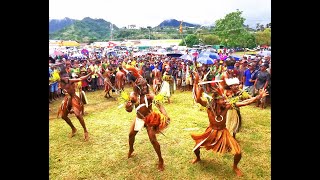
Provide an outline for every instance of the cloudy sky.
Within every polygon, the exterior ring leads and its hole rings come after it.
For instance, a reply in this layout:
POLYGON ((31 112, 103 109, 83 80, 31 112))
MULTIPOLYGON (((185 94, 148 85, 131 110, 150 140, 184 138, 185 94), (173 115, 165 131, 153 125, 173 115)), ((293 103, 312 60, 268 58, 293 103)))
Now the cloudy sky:
POLYGON ((256 23, 265 24, 271 22, 271 0, 197 0, 191 1, 169 0, 49 0, 49 19, 62 19, 66 17, 73 19, 81 20, 85 17, 96 18, 100 18, 112 23, 121 28, 122 27, 130 25, 135 25, 139 27, 156 26, 166 19, 175 19, 179 21, 183 20, 184 22, 195 23, 203 25, 211 25, 218 19, 224 18, 226 14, 236 11, 238 9, 243 12, 242 16, 246 19, 245 24, 255 28, 256 23))

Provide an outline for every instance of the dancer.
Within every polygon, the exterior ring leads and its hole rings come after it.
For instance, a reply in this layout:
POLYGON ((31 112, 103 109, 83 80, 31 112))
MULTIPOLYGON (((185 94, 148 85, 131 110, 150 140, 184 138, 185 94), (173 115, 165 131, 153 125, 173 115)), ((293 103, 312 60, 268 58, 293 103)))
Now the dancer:
POLYGON ((84 109, 82 100, 76 95, 76 87, 75 83, 76 83, 83 80, 87 78, 93 74, 93 72, 79 78, 70 79, 68 73, 64 70, 63 69, 60 73, 60 82, 59 82, 61 87, 65 93, 65 96, 63 101, 58 112, 58 116, 61 115, 62 119, 64 119, 70 127, 71 127, 72 131, 70 136, 73 137, 75 134, 77 130, 72 123, 69 117, 68 118, 68 114, 73 113, 74 113, 77 118, 80 122, 84 130, 84 138, 86 142, 89 138, 88 133, 84 120, 83 115, 83 109, 84 109))
MULTIPOLYGON (((240 82, 238 78, 230 78, 225 80, 228 87, 226 91, 226 96, 227 100, 229 103, 233 103, 238 101, 242 101, 251 97, 245 90, 241 90, 239 86, 240 82)), ((240 112, 240 108, 235 106, 232 106, 227 112, 226 127, 233 136, 235 139, 236 137, 236 132, 237 134, 240 130, 242 125, 242 118, 240 112)))
POLYGON ((126 68, 131 71, 133 75, 137 78, 133 85, 133 92, 131 92, 125 104, 125 108, 127 112, 132 112, 134 107, 136 111, 136 116, 130 128, 129 137, 129 147, 128 158, 132 157, 132 154, 134 150, 133 146, 134 144, 136 134, 145 126, 149 137, 149 139, 155 150, 159 159, 158 164, 158 170, 163 172, 164 168, 164 161, 161 154, 160 145, 156 138, 156 134, 160 133, 163 129, 167 127, 170 122, 170 118, 168 116, 166 111, 162 105, 161 101, 156 97, 161 95, 154 96, 154 94, 150 93, 149 88, 147 81, 143 78, 141 74, 138 73, 137 69, 133 68, 126 68), (160 113, 153 111, 152 106, 153 104, 159 109, 160 113))
POLYGON ((200 154, 200 148, 204 147, 208 150, 212 150, 217 153, 222 153, 230 152, 234 154, 234 158, 233 169, 237 176, 241 176, 242 174, 241 170, 237 166, 241 158, 241 150, 239 145, 226 128, 226 115, 228 110, 233 106, 238 107, 247 105, 256 101, 268 95, 265 89, 260 92, 258 96, 245 100, 241 102, 236 102, 231 104, 227 102, 223 92, 222 86, 216 85, 214 88, 212 98, 208 98, 208 100, 203 100, 201 97, 204 89, 198 87, 199 77, 199 73, 195 72, 194 90, 195 98, 196 102, 207 108, 208 117, 210 122, 204 133, 200 134, 192 134, 191 136, 195 141, 196 143, 193 150, 196 156, 196 158, 191 162, 194 163, 201 161, 200 154))

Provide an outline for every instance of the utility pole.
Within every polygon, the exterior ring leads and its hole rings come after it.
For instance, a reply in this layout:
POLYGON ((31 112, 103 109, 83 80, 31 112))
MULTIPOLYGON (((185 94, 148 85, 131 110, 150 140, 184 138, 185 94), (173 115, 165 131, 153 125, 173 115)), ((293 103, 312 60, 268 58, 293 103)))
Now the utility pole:
POLYGON ((181 38, 184 40, 185 46, 187 46, 186 42, 183 36, 183 21, 180 22, 179 30, 181 38))
POLYGON ((149 31, 149 41, 151 38, 151 26, 147 26, 147 28, 149 31))

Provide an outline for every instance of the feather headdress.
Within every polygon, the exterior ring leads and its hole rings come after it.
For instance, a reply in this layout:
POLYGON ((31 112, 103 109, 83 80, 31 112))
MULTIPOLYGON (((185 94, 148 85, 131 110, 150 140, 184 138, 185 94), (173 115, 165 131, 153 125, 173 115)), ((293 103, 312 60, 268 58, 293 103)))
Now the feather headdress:
POLYGON ((239 79, 235 77, 236 78, 226 78, 225 80, 227 85, 229 86, 237 84, 240 84, 239 79))
POLYGON ((127 70, 132 72, 132 75, 136 78, 135 83, 136 87, 137 86, 144 84, 147 84, 147 82, 145 78, 144 79, 141 73, 139 73, 138 69, 133 67, 129 67, 128 69, 127 67, 127 70))
POLYGON ((132 75, 136 77, 136 78, 140 78, 144 77, 140 74, 142 73, 139 73, 138 69, 134 67, 130 67, 126 68, 127 70, 132 72, 132 75))
POLYGON ((215 99, 219 99, 224 97, 224 89, 220 83, 215 83, 215 85, 213 87, 213 93, 212 98, 215 99))

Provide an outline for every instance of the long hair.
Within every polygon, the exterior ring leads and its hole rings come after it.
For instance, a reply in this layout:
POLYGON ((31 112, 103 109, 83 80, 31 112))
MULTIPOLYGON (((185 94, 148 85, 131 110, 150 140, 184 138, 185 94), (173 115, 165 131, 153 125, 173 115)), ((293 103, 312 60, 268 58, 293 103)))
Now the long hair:
POLYGON ((139 69, 137 69, 134 67, 129 67, 125 69, 129 70, 127 71, 131 71, 133 76, 137 78, 143 77, 138 70, 139 69))

